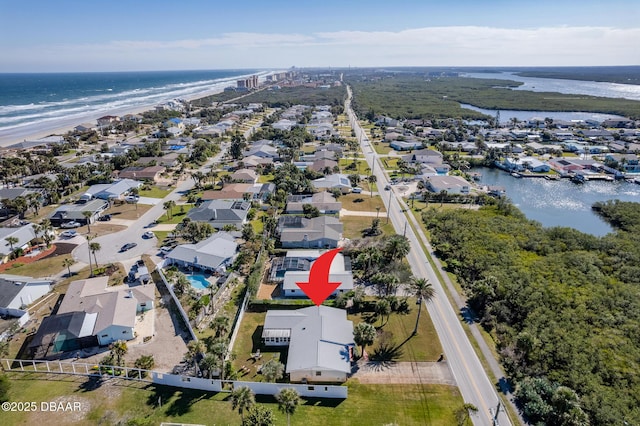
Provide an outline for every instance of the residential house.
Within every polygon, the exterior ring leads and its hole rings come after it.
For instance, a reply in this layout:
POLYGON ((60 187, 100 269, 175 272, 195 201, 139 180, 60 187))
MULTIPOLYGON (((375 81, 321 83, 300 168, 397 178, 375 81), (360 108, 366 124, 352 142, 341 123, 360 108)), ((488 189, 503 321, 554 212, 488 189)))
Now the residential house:
POLYGON ((284 130, 289 131, 294 127, 298 125, 296 121, 293 121, 285 118, 281 118, 278 122, 274 123, 271 127, 277 130, 284 130))
POLYGON ((605 159, 610 161, 614 161, 623 168, 626 173, 640 173, 640 168, 639 159, 638 155, 634 154, 605 154, 605 159))
POLYGON ((318 123, 314 124, 307 124, 306 128, 309 133, 319 140, 326 140, 330 139, 335 132, 333 125, 328 123, 318 123))
POLYGON ((397 140, 390 143, 390 147, 397 151, 404 151, 416 149, 420 149, 423 147, 423 143, 421 141, 413 140, 407 140, 403 141, 397 140))
POLYGON ((177 265, 187 268, 193 268, 220 273, 224 272, 228 266, 232 263, 238 247, 234 237, 230 234, 225 232, 219 232, 213 234, 208 238, 195 244, 185 244, 179 245, 166 255, 167 263, 177 265))
POLYGON ((44 296, 50 292, 53 281, 22 276, 3 274, 0 277, 0 315, 18 318, 19 325, 22 326, 28 321, 30 317, 26 308, 35 301, 44 296))
POLYGON ((634 125, 634 121, 627 118, 622 117, 618 118, 611 118, 607 119, 602 122, 602 127, 609 128, 629 128, 634 125))
POLYGON ((163 166, 167 168, 172 168, 178 166, 179 163, 178 158, 178 154, 174 153, 170 153, 159 157, 140 157, 135 163, 142 166, 147 166, 154 165, 163 166))
POLYGON ((64 223, 74 221, 82 224, 93 223, 101 213, 109 207, 109 203, 107 201, 100 199, 94 199, 89 201, 81 200, 82 201, 74 204, 64 204, 57 208, 48 218, 53 226, 60 226, 64 223), (90 217, 85 217, 84 212, 87 211, 91 213, 90 217))
POLYGON ((438 165, 442 164, 443 160, 443 155, 438 151, 430 149, 420 149, 410 154, 403 156, 402 159, 406 162, 412 164, 412 163, 425 164, 433 164, 438 165))
POLYGON ((338 214, 342 207, 342 203, 336 200, 333 195, 327 192, 320 192, 310 195, 291 195, 287 197, 286 213, 291 214, 302 214, 304 205, 310 205, 318 209, 321 214, 338 214))
POLYGON ((205 202, 198 207, 191 209, 187 215, 193 221, 210 223, 215 229, 220 229, 227 225, 231 225, 239 229, 247 222, 247 216, 252 203, 245 201, 221 200, 213 200, 205 202))
POLYGON ((33 224, 30 223, 25 225, 17 227, 4 227, 0 228, 0 263, 3 263, 7 261, 9 256, 13 250, 21 249, 25 250, 29 248, 29 243, 37 237, 33 224), (9 238, 14 238, 18 240, 15 243, 11 244, 6 240, 9 238))
POLYGON ((257 173, 253 170, 244 168, 236 171, 230 176, 233 181, 240 182, 249 183, 253 184, 257 181, 258 177, 257 173))
POLYGON ((262 158, 279 159, 278 149, 272 145, 272 142, 264 140, 253 143, 243 154, 244 157, 254 156, 262 158))
MULTIPOLYGON (((320 253, 316 250, 298 250, 294 252, 287 252, 287 258, 292 258, 289 256, 300 256, 302 252, 317 252, 318 254, 315 258, 311 256, 308 270, 288 270, 284 272, 282 283, 282 297, 306 297, 305 293, 300 289, 296 283, 309 281, 310 268, 313 266, 313 262, 319 257, 320 253)), ((329 282, 339 282, 340 286, 330 294, 332 296, 353 290, 353 278, 350 260, 339 252, 332 261, 329 272, 329 282)))
POLYGON ((319 173, 324 173, 324 171, 328 170, 331 172, 338 166, 338 162, 328 159, 320 159, 322 160, 317 160, 308 166, 309 169, 319 173))
POLYGON ((346 175, 342 174, 333 174, 311 181, 313 187, 319 190, 327 190, 336 188, 340 190, 344 194, 351 192, 352 186, 350 181, 346 175))
POLYGON ((272 183, 258 183, 254 184, 236 183, 227 183, 221 190, 211 191, 204 191, 201 197, 201 201, 216 200, 242 200, 246 198, 245 194, 249 194, 249 200, 266 201, 269 195, 275 191, 275 185, 272 183))
POLYGON ((44 319, 29 348, 36 357, 46 357, 67 351, 95 345, 104 346, 119 340, 132 340, 135 336, 136 315, 154 308, 155 285, 129 285, 109 286, 109 277, 104 276, 71 282, 56 313, 44 319))
POLYGON ((519 171, 528 170, 532 172, 541 173, 548 172, 551 168, 549 164, 534 157, 517 157, 515 158, 505 157, 501 165, 508 170, 515 171, 519 171))
POLYGON ((148 180, 156 182, 159 180, 161 174, 165 172, 166 168, 161 165, 154 165, 156 166, 142 167, 128 167, 122 170, 118 173, 118 177, 122 179, 144 180, 148 180))
POLYGON ((91 131, 96 130, 96 125, 92 123, 82 123, 72 128, 75 130, 74 131, 78 132, 83 133, 91 131))
POLYGON ((86 200, 97 199, 108 200, 123 199, 126 195, 130 193, 131 189, 140 187, 142 183, 138 181, 130 179, 122 179, 112 183, 106 184, 99 184, 93 185, 86 190, 84 194, 79 198, 82 200, 86 200))
POLYGON ((117 124, 120 120, 121 119, 117 116, 107 115, 97 119, 97 126, 101 128, 104 127, 109 127, 112 125, 117 124))
POLYGON ((279 235, 282 248, 337 248, 338 242, 342 239, 343 225, 339 219, 331 216, 321 216, 308 219, 301 216, 281 216, 278 223, 278 227, 277 231, 279 235))
POLYGON ((425 179, 425 185, 428 190, 435 193, 439 193, 443 191, 449 194, 469 194, 471 185, 464 178, 457 176, 430 176, 425 179))
POLYGON ((352 321, 347 320, 346 311, 321 305, 294 310, 271 310, 267 312, 261 337, 264 344, 268 346, 289 346, 285 372, 289 375, 291 382, 302 382, 306 383, 323 382, 345 382, 351 371, 351 362, 354 344, 353 337, 353 325, 352 321))

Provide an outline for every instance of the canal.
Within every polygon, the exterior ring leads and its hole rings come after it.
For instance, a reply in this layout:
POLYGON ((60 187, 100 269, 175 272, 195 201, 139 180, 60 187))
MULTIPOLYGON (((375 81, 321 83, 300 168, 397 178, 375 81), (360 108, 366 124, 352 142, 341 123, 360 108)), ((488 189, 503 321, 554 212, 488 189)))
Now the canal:
POLYGON ((554 181, 541 178, 514 178, 508 173, 498 169, 481 168, 470 171, 482 173, 478 183, 482 185, 495 185, 504 187, 508 198, 530 219, 538 222, 547 227, 561 226, 573 228, 583 232, 598 236, 604 235, 614 230, 592 211, 591 207, 595 202, 618 199, 622 201, 629 201, 640 202, 640 185, 623 181, 590 181, 583 184, 576 184, 566 179, 554 181))

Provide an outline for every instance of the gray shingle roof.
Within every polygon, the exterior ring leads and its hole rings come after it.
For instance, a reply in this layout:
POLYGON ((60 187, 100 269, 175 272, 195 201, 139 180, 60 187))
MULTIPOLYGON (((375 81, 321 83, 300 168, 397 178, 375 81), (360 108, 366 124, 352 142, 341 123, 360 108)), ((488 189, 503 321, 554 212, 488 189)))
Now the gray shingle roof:
POLYGON ((286 372, 313 369, 319 370, 324 369, 351 373, 349 354, 349 346, 354 346, 353 335, 353 323, 346 318, 346 311, 321 305, 290 311, 268 311, 265 321, 263 337, 271 331, 284 330, 290 330, 290 341, 286 372))

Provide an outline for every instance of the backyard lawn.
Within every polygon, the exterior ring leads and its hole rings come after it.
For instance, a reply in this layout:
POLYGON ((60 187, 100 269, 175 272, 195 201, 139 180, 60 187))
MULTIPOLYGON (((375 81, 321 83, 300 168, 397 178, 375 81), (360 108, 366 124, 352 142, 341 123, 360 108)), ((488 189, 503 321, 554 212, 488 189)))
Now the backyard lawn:
POLYGON ((191 204, 181 204, 174 206, 171 210, 171 218, 168 217, 169 210, 164 210, 164 214, 163 214, 156 220, 160 224, 176 224, 181 223, 184 218, 187 217, 187 213, 195 206, 191 204))
MULTIPOLYGON (((232 407, 228 393, 211 393, 116 379, 103 382, 79 376, 67 376, 39 373, 9 373, 11 387, 9 393, 9 401, 36 401, 38 409, 41 402, 80 402, 80 412, 46 412, 38 410, 34 412, 8 412, 3 414, 3 425, 34 424, 77 425, 114 424, 159 424, 163 422, 201 424, 240 424, 240 416, 232 407)), ((430 425, 456 425, 454 411, 464 404, 458 388, 444 385, 364 385, 353 382, 348 385, 348 396, 347 400, 325 399, 315 399, 303 400, 291 419, 291 425, 315 426, 369 424, 430 425)), ((286 416, 279 412, 274 398, 267 396, 257 396, 257 403, 265 405, 274 412, 275 425, 287 425, 286 416)))

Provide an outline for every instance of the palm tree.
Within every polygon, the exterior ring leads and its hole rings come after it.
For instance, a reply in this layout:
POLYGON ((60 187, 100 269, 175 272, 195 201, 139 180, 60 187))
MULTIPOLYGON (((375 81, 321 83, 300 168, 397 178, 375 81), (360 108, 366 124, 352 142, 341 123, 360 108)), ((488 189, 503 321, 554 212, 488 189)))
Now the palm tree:
POLYGON ((247 417, 242 420, 242 426, 270 426, 274 425, 273 411, 265 406, 256 404, 250 407, 247 412, 247 417))
POLYGON ((218 359, 218 364, 221 369, 221 380, 224 380, 224 374, 225 360, 228 354, 229 354, 229 350, 228 345, 226 341, 222 339, 215 339, 212 344, 208 348, 209 352, 218 359))
POLYGON ((241 416, 242 421, 244 421, 244 411, 248 409, 255 404, 255 397, 251 390, 247 386, 242 386, 237 388, 232 391, 231 396, 232 408, 238 410, 238 412, 241 416))
POLYGON ((205 346, 203 342, 198 340, 191 340, 187 345, 188 351, 186 355, 187 360, 194 363, 194 372, 197 377, 198 364, 198 360, 201 355, 205 352, 205 346))
POLYGON ((374 184, 377 180, 376 176, 374 175, 370 175, 367 179, 368 182, 370 187, 371 197, 373 196, 373 182, 374 184))
POLYGON ((86 221, 87 226, 88 230, 88 233, 90 233, 90 218, 92 217, 93 213, 89 211, 82 211, 82 214, 86 221))
POLYGON ((283 388, 275 397, 278 403, 278 410, 287 415, 287 424, 290 425, 290 415, 294 414, 300 402, 300 397, 297 391, 293 388, 283 388))
POLYGON ((417 333, 420 316, 423 302, 427 302, 431 300, 435 297, 435 290, 433 286, 427 279, 423 278, 414 278, 410 284, 410 289, 414 296, 418 299, 419 307, 418 313, 415 326, 412 335, 416 335, 417 333))
POLYGON ((32 193, 27 195, 27 197, 28 207, 33 209, 36 217, 38 215, 40 206, 41 206, 40 201, 40 195, 36 193, 32 193))
POLYGON ((128 352, 128 348, 126 342, 122 340, 118 340, 110 345, 110 348, 113 355, 116 356, 117 365, 119 366, 122 365, 121 362, 123 356, 128 352))
POLYGON ((166 210, 167 210, 167 218, 170 219, 172 218, 172 210, 176 203, 174 200, 170 200, 163 203, 163 209, 166 210))
POLYGON ((10 244, 10 249, 12 254, 14 250, 14 244, 15 244, 19 242, 19 239, 15 237, 10 236, 10 237, 5 238, 5 241, 10 244))
POLYGON ((384 320, 381 325, 382 327, 387 324, 391 313, 391 304, 387 298, 382 298, 377 301, 375 306, 375 310, 377 314, 381 316, 381 321, 384 320))
POLYGON ((97 242, 90 242, 89 245, 89 249, 92 254, 93 254, 96 268, 97 268, 98 262, 97 264, 96 252, 100 251, 101 249, 101 245, 97 242))
POLYGON ((201 362, 201 366, 202 370, 206 371, 208 375, 209 379, 212 379, 212 374, 215 369, 219 367, 219 361, 217 357, 212 354, 207 354, 203 359, 201 362))
POLYGON ((54 237, 53 232, 52 234, 53 228, 49 219, 45 219, 41 221, 41 222, 37 229, 38 229, 41 237, 45 243, 47 247, 49 247, 54 237))
POLYGON ((62 263, 62 266, 68 268, 68 277, 71 277, 72 275, 70 268, 75 262, 73 258, 65 258, 62 263))
POLYGON ((274 382, 277 380, 282 378, 284 373, 284 365, 275 359, 270 359, 263 365, 261 370, 263 376, 267 382, 274 382))
POLYGON ((216 332, 216 337, 220 337, 228 333, 230 320, 228 316, 222 315, 215 317, 211 324, 211 328, 216 332))
POLYGON ((376 336, 376 331, 374 327, 370 324, 363 322, 358 324, 353 328, 354 340, 355 343, 361 346, 361 356, 364 356, 366 346, 373 344, 376 336))
POLYGON ((405 236, 399 235, 395 235, 388 239, 384 247, 384 253, 386 258, 390 260, 400 260, 406 256, 407 256, 410 250, 410 245, 408 240, 405 236))

